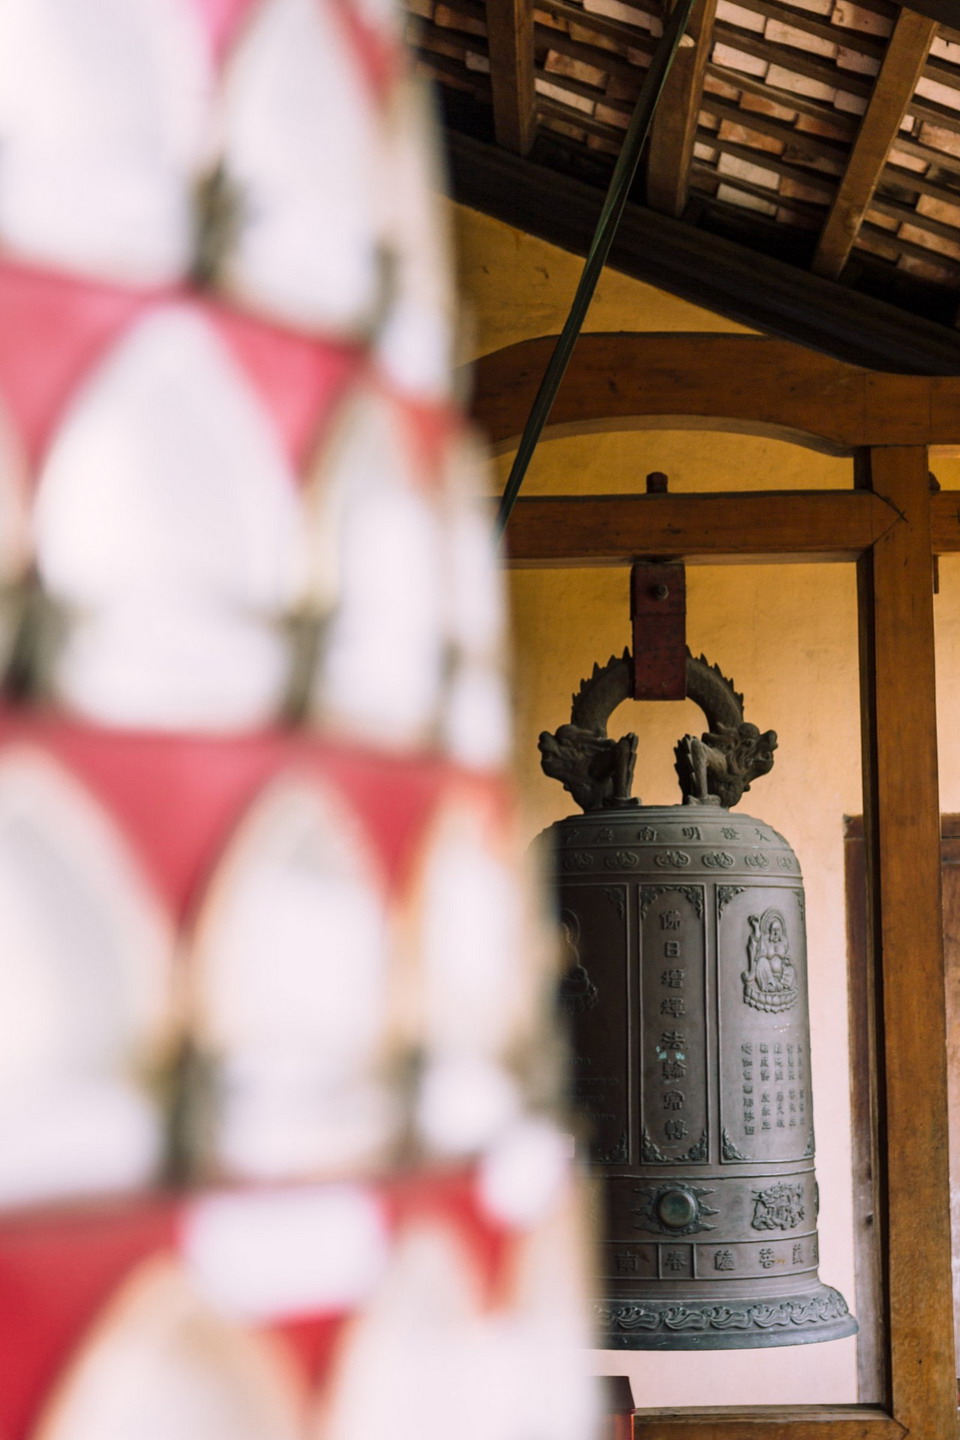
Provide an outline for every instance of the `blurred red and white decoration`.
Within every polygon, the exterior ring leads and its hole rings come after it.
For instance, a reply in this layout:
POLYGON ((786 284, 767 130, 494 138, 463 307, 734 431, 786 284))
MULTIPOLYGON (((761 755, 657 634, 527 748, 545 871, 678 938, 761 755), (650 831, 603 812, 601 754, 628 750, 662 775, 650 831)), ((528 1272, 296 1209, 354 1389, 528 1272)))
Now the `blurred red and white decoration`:
POLYGON ((590 1440, 596 1404, 579 1352, 588 1342, 582 1224, 558 1094, 558 1046, 550 1023, 553 958, 513 826, 502 598, 482 491, 483 456, 451 397, 453 306, 427 104, 408 73, 392 0, 0 0, 0 660, 8 681, 0 732, 0 1440, 427 1440, 590 1440))

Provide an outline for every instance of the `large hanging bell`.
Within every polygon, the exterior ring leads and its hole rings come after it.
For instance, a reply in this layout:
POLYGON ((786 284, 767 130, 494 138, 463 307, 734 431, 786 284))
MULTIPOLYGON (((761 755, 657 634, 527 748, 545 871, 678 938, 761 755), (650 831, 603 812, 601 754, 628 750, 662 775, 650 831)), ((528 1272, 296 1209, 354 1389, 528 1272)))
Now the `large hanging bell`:
POLYGON ((589 1119, 591 1165, 603 1178, 606 1203, 599 1310, 603 1344, 623 1349, 704 1349, 778 1346, 831 1340, 855 1333, 857 1326, 842 1296, 819 1280, 803 886, 796 856, 785 839, 762 821, 730 812, 752 780, 772 768, 776 736, 744 721, 742 699, 715 666, 688 657, 687 690, 707 714, 708 734, 682 739, 676 750, 683 805, 643 808, 630 794, 637 736, 608 739, 605 725, 614 707, 631 694, 631 659, 628 652, 595 672, 574 697, 571 724, 539 737, 543 769, 562 783, 586 813, 555 823, 542 837, 550 847, 569 962, 560 994, 571 1016, 575 1096, 589 1119))

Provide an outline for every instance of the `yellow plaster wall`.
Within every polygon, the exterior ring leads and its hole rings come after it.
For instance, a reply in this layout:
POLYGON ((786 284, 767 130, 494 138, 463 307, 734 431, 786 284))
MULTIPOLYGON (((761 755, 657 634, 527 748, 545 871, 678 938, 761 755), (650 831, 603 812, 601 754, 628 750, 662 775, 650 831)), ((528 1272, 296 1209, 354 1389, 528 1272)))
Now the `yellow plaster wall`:
MULTIPOLYGON (((688 567, 689 644, 720 663, 747 695, 747 718, 778 731, 781 747, 773 774, 758 782, 744 807, 788 835, 800 858, 807 887, 818 1177, 822 1194, 821 1274, 853 1301, 842 817, 861 811, 855 578, 850 565, 688 567)), ((512 571, 518 770, 529 835, 571 810, 567 795, 539 772, 535 737, 569 718, 569 694, 584 673, 629 642, 627 572, 619 570, 512 571)), ((645 431, 544 441, 527 480, 527 493, 595 493, 642 490, 645 473, 663 469, 676 490, 847 486, 852 483, 852 463, 772 440, 702 432, 645 431)), ((594 1352, 597 1371, 630 1374, 639 1406, 839 1402, 856 1400, 855 1341, 828 1344, 758 1351, 658 1355, 594 1352)), ((462 287, 473 321, 472 354, 560 328, 580 270, 580 260, 473 211, 455 210, 462 287)), ((743 328, 619 274, 606 272, 585 329, 736 331, 743 328)), ((683 732, 702 728, 700 713, 689 703, 622 707, 612 729, 636 729, 641 737, 636 790, 651 804, 677 799, 671 747, 683 732)), ((944 585, 960 601, 960 572, 944 585)), ((960 650, 959 623, 949 631, 952 650, 960 650)), ((950 751, 960 775, 960 737, 950 751)), ((498 486, 509 468, 509 455, 499 462, 498 486)))

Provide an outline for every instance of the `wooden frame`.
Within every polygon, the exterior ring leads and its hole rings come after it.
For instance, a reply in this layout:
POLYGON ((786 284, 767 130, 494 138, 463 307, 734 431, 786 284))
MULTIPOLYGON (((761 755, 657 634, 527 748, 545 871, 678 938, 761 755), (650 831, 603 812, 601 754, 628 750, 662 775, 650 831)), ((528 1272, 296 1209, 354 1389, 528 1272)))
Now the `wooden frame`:
MULTIPOLYGON (((634 1440, 894 1440, 909 1434, 925 1440, 957 1440, 951 1282, 947 1099, 935 698, 932 553, 960 549, 960 494, 930 494, 927 445, 960 441, 960 380, 873 374, 781 342, 746 336, 583 336, 554 409, 555 431, 612 430, 642 422, 767 432, 856 456, 855 488, 849 491, 557 498, 521 500, 507 534, 513 564, 626 564, 636 558, 854 560, 858 567, 864 801, 869 941, 875 979, 871 1041, 876 1057, 880 1171, 876 1178, 886 1378, 882 1404, 636 1414, 634 1440)), ((478 363, 475 415, 503 447, 518 434, 551 341, 515 345, 478 363)))

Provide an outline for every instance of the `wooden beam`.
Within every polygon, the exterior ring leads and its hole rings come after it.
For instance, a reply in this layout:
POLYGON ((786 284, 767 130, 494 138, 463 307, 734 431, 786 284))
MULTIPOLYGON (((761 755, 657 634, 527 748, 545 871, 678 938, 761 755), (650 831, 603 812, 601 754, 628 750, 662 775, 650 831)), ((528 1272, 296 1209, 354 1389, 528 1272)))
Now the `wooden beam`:
POLYGON ((931 514, 932 546, 935 554, 945 554, 960 553, 960 492, 945 490, 931 496, 931 514))
POLYGON ((678 1413, 641 1411, 634 1414, 634 1440, 751 1440, 752 1436, 759 1440, 904 1440, 905 1428, 880 1408, 864 1406, 812 1406, 798 1408, 777 1406, 678 1413))
MULTIPOLYGON (((714 234, 637 205, 627 205, 609 260, 614 268, 748 326, 806 345, 853 364, 908 374, 960 375, 960 334, 952 328, 843 286, 714 234)), ((602 202, 602 194, 592 185, 449 128, 445 135, 453 199, 582 256, 586 254, 602 202)))
POLYGON ((943 962, 930 502, 927 454, 922 445, 873 450, 864 478, 872 491, 895 505, 901 517, 859 562, 865 837, 869 884, 868 920, 880 984, 877 1042, 881 1070, 884 1147, 884 1267, 890 1343, 890 1396, 892 1413, 910 1434, 929 1440, 956 1440, 957 1426, 952 1303, 944 969, 943 962))
POLYGON ((921 75, 938 26, 934 21, 905 9, 897 20, 833 205, 819 240, 812 264, 816 273, 835 279, 842 273, 905 113, 921 75))
POLYGON ((647 169, 647 203, 655 210, 678 217, 682 214, 687 201, 689 173, 706 67, 711 49, 716 0, 697 0, 657 106, 650 138, 647 169))
POLYGON ((911 10, 928 17, 943 25, 948 27, 957 25, 957 9, 956 0, 909 0, 909 6, 902 0, 894 0, 894 3, 900 4, 902 8, 911 10))
POLYGON ((525 156, 532 146, 536 131, 534 72, 533 12, 531 0, 487 0, 486 16, 495 131, 497 144, 517 155, 525 156))
POLYGON ((515 567, 544 568, 628 565, 638 557, 681 558, 690 563, 801 561, 853 561, 898 522, 897 512, 877 495, 854 489, 847 491, 805 491, 523 498, 517 501, 506 534, 508 561, 515 567))
MULTIPOLYGON (((751 335, 622 332, 581 335, 552 411, 548 434, 606 432, 648 427, 722 429, 773 436, 842 455, 868 445, 955 444, 960 436, 960 378, 886 374, 855 367, 789 342, 751 335)), ((474 415, 496 449, 504 451, 516 444, 553 345, 553 336, 520 342, 482 357, 473 367, 474 415)))

